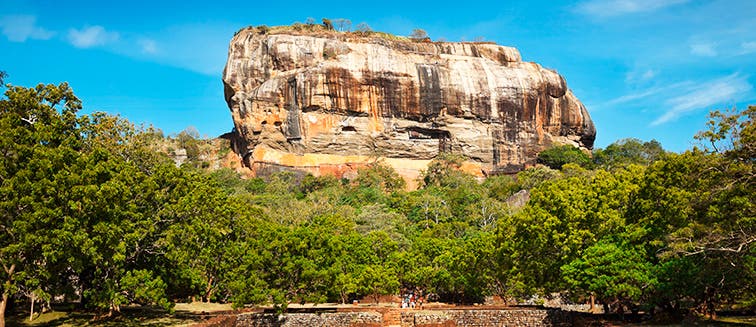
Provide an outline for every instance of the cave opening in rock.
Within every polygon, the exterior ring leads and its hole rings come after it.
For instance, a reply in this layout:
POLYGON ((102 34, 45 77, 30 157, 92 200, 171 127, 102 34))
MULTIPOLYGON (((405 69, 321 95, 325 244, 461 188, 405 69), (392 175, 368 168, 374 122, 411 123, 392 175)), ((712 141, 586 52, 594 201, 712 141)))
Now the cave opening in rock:
POLYGON ((439 152, 449 152, 451 149, 451 135, 449 131, 438 129, 434 129, 418 127, 411 127, 407 129, 409 136, 409 140, 438 140, 439 144, 439 152))

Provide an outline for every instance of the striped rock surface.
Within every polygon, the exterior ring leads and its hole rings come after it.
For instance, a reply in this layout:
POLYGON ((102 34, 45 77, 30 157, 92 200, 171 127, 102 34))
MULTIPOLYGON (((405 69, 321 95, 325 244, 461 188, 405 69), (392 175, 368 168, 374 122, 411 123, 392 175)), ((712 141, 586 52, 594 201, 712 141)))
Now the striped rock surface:
POLYGON ((461 168, 478 176, 500 173, 513 173, 535 163, 537 153, 555 144, 569 144, 585 149, 592 149, 596 131, 588 112, 568 88, 562 76, 535 63, 522 61, 519 52, 514 48, 485 43, 416 42, 395 38, 338 33, 262 34, 252 27, 239 31, 231 40, 227 64, 223 76, 226 100, 231 111, 236 131, 236 149, 249 167, 259 173, 281 170, 299 170, 317 175, 332 174, 342 178, 354 175, 357 168, 378 159, 393 167, 410 182, 441 152, 460 153, 470 159, 461 168))

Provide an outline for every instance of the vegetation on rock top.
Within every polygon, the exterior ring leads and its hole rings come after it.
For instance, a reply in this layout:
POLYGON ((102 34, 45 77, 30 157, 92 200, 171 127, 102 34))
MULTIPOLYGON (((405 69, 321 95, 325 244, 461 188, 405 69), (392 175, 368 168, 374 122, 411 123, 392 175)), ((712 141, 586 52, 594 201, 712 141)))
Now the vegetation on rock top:
MULTIPOLYGON (((243 31, 249 31, 263 35, 287 34, 294 35, 313 35, 323 37, 337 37, 351 41, 362 41, 374 39, 381 39, 393 41, 414 42, 426 42, 443 43, 447 42, 443 37, 433 42, 425 30, 418 28, 413 29, 407 36, 403 36, 374 30, 367 24, 363 22, 353 26, 351 20, 343 18, 331 19, 323 18, 322 23, 318 23, 312 18, 308 18, 305 23, 296 22, 291 25, 269 26, 265 25, 251 26, 247 26, 235 32, 235 36, 243 31)), ((481 36, 472 41, 466 41, 460 43, 491 44, 497 43, 489 41, 484 41, 481 36)))

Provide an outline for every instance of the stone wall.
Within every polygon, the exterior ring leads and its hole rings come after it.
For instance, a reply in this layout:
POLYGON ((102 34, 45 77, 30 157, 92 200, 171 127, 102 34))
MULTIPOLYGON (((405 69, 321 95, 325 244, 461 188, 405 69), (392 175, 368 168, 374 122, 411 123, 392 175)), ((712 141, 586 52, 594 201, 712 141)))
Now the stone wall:
POLYGON ((572 326, 571 314, 560 310, 547 310, 457 310, 435 311, 423 311, 402 313, 402 327, 448 327, 456 326, 477 327, 517 326, 526 327, 555 326, 572 326))
POLYGON ((295 313, 280 315, 269 313, 240 314, 237 318, 235 327, 292 327, 298 326, 309 327, 378 327, 382 326, 382 314, 375 312, 335 312, 331 313, 295 313))
POLYGON ((419 310, 415 311, 394 309, 382 313, 365 308, 365 311, 355 312, 297 313, 278 315, 270 313, 256 313, 240 314, 236 320, 235 327, 276 327, 293 326, 316 327, 371 327, 390 326, 413 327, 449 327, 464 326, 469 327, 520 326, 529 327, 552 326, 572 326, 572 313, 554 309, 479 309, 457 310, 419 310), (392 316, 398 316, 396 320, 392 316))

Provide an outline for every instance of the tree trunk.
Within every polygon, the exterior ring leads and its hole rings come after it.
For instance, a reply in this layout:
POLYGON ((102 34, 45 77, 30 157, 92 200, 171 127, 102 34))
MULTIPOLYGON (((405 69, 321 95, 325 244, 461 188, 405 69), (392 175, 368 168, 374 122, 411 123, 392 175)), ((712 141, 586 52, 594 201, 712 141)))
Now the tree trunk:
POLYGON ((592 293, 590 296, 590 311, 591 313, 595 313, 595 294, 592 293))
POLYGON ((30 296, 30 314, 29 321, 33 321, 34 313, 34 308, 35 296, 33 292, 30 296))
POLYGON ((109 318, 114 316, 120 314, 121 310, 120 309, 120 305, 119 305, 112 302, 111 303, 108 313, 105 317, 109 318))
POLYGON ((210 277, 208 281, 206 287, 205 294, 204 298, 207 303, 211 302, 211 298, 214 290, 213 287, 214 287, 213 282, 214 282, 214 278, 210 277))
POLYGON ((2 299, 0 303, 0 327, 5 327, 5 312, 8 300, 8 296, 9 297, 7 292, 3 292, 2 299))
POLYGON ((0 327, 5 327, 5 313, 6 309, 9 299, 10 293, 9 295, 9 290, 11 287, 11 283, 15 269, 15 264, 13 264, 8 268, 7 266, 3 265, 8 277, 5 283, 5 290, 2 295, 2 299, 0 302, 0 327))

